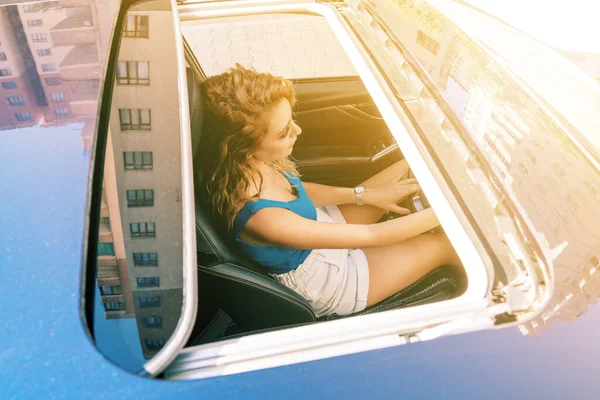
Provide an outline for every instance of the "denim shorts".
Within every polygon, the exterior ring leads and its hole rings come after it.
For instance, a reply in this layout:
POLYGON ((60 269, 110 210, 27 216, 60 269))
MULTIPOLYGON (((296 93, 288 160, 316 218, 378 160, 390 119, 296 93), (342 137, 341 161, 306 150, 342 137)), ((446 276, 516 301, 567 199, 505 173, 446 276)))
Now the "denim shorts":
MULTIPOLYGON (((348 315, 362 310, 366 307, 369 282, 369 272, 367 259, 363 251, 359 249, 314 249, 303 263, 288 273, 271 275, 283 284, 295 291, 307 300, 317 317, 334 314, 339 315, 348 315)), ((346 223, 342 214, 337 206, 317 207, 317 218, 318 222, 346 223)))

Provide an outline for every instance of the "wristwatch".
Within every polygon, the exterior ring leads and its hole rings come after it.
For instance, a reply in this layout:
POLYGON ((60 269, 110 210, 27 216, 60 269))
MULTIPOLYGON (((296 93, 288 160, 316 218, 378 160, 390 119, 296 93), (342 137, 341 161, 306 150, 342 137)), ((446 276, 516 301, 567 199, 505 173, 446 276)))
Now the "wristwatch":
POLYGON ((365 188, 361 186, 354 187, 355 199, 357 205, 362 205, 364 204, 363 199, 363 194, 364 194, 366 190, 365 188))

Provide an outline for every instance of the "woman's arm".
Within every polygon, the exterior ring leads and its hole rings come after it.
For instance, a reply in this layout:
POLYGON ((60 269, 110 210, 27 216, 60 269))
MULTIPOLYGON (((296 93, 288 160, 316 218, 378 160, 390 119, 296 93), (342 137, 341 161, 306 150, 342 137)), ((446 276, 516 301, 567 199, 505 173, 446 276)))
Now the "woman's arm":
POLYGON ((274 207, 261 209, 251 217, 244 229, 249 234, 260 238, 275 246, 303 249, 336 248, 354 248, 382 246, 405 240, 419 235, 439 225, 439 221, 431 208, 404 217, 368 225, 331 223, 314 221, 303 217, 287 209, 274 207))
POLYGON ((337 187, 308 182, 302 182, 303 185, 312 203, 316 206, 332 205, 353 204, 355 203, 355 196, 353 188, 337 187))
MULTIPOLYGON (((417 192, 420 188, 415 178, 405 179, 397 180, 376 188, 368 188, 363 195, 363 204, 375 206, 383 210, 392 211, 401 214, 409 214, 410 210, 401 207, 396 204, 408 196, 417 192)), ((311 201, 315 206, 330 205, 352 204, 355 203, 355 196, 353 188, 336 187, 323 185, 314 183, 305 183, 304 186, 311 201)))

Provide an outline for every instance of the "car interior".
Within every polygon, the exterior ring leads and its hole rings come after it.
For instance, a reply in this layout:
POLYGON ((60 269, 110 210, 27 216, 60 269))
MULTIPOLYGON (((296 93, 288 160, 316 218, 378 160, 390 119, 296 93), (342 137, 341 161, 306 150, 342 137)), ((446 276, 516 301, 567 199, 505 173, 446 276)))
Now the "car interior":
MULTIPOLYGON (((442 265, 410 286, 375 305, 353 315, 316 317, 306 300, 271 277, 264 267, 250 259, 238 249, 230 237, 213 223, 213 212, 205 202, 207 198, 201 176, 194 175, 195 197, 198 285, 198 311, 194 328, 187 344, 189 346, 256 333, 353 316, 437 302, 457 297, 465 292, 467 283, 464 271, 449 265, 442 265), (207 335, 224 313, 230 319, 227 324, 207 335)), ((330 185, 352 187, 404 157, 360 78, 356 76, 342 77, 299 79, 294 80, 297 99, 296 119, 303 132, 296 143, 292 156, 296 161, 302 180, 330 185)), ((194 164, 199 158, 199 144, 203 129, 203 109, 202 86, 205 75, 189 46, 184 44, 186 67, 194 164)), ((422 194, 416 194, 409 206, 414 212, 428 203, 422 194)), ((393 218, 399 216, 388 213, 382 218, 393 218)))

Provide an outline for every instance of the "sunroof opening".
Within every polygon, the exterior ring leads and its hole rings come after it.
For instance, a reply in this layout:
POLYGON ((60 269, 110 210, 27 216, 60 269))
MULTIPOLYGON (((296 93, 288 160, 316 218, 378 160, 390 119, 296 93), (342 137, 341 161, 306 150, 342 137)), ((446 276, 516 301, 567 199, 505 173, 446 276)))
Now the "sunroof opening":
MULTIPOLYGON (((207 100, 203 91, 204 79, 223 73, 237 64, 261 73, 265 72, 292 80, 296 94, 295 121, 302 129, 291 155, 304 181, 339 187, 353 187, 386 169, 400 171, 407 162, 368 89, 326 17, 314 14, 286 13, 239 15, 217 18, 197 18, 192 9, 188 7, 181 15, 188 62, 188 87, 192 113, 192 141, 197 143, 193 150, 195 161, 219 152, 218 148, 202 148, 203 130, 215 129, 199 111, 207 100)), ((273 277, 268 269, 248 259, 225 232, 212 225, 216 211, 212 209, 201 180, 196 180, 199 280, 199 316, 205 317, 197 325, 188 345, 199 345, 268 330, 338 319, 339 315, 323 315, 311 308, 310 299, 288 288, 273 277)), ((411 297, 415 305, 444 300, 458 296, 466 290, 468 280, 461 269, 446 266, 414 282, 406 291, 354 315, 359 315, 409 306, 411 301, 398 300, 411 297), (436 290, 432 288, 441 282, 445 282, 436 290)), ((426 197, 422 194, 406 201, 414 212, 429 206, 426 197)), ((398 217, 398 213, 382 213, 380 222, 398 217)), ((410 172, 403 168, 407 179, 410 172)))
MULTIPOLYGON (((97 251, 95 338, 100 350, 114 362, 133 372, 155 376, 167 366, 166 379, 198 378, 245 371, 430 339, 449 333, 492 327, 498 315, 517 318, 507 295, 516 279, 530 274, 515 258, 521 255, 514 223, 482 166, 480 155, 467 146, 467 133, 484 127, 484 118, 465 117, 455 109, 477 108, 462 83, 475 84, 475 91, 490 85, 483 73, 470 76, 479 66, 492 67, 479 52, 473 64, 462 59, 478 50, 457 31, 447 44, 437 41, 439 25, 423 26, 422 13, 408 13, 418 21, 394 27, 405 36, 401 42, 366 12, 363 4, 250 4, 241 12, 234 3, 180 4, 181 26, 167 2, 151 1, 133 7, 125 18, 115 76, 102 187, 97 251), (303 133, 289 149, 305 188, 312 184, 353 188, 386 171, 417 178, 424 189, 399 204, 415 214, 430 207, 429 198, 443 225, 421 235, 445 233, 462 258, 449 258, 373 303, 340 315, 315 306, 319 292, 288 284, 266 264, 240 251, 239 242, 261 245, 259 237, 231 237, 215 223, 217 213, 202 184, 203 176, 190 166, 223 151, 218 145, 205 147, 202 138, 207 129, 220 129, 206 112, 205 80, 238 65, 285 78, 296 94, 292 117, 303 133), (186 267, 192 259, 185 253, 197 250, 198 289, 186 283, 186 267), (484 317, 483 324, 466 327, 454 322, 465 312, 465 326, 477 321, 468 317, 484 317), (198 308, 194 325, 190 305, 198 308), (196 204, 188 195, 194 187, 196 204)), ((405 218, 397 213, 383 212, 371 224, 388 224, 405 218)), ((489 159, 506 165, 506 156, 484 135, 493 153, 489 159)), ((301 197, 298 184, 285 195, 291 203, 301 197)), ((325 203, 320 211, 339 221, 325 203)), ((513 116, 513 110, 505 110, 496 116, 513 116)), ((307 247, 311 255, 322 249, 307 247)))
MULTIPOLYGON (((290 79, 296 92, 295 123, 303 129, 291 154, 303 182, 351 189, 385 171, 388 180, 415 178, 413 172, 381 106, 381 97, 374 99, 377 88, 355 54, 348 54, 339 32, 333 32, 330 19, 316 13, 286 13, 199 19, 182 12, 181 37, 173 24, 172 14, 160 0, 136 5, 126 15, 116 68, 106 153, 100 218, 95 326, 98 348, 114 362, 138 373, 159 356, 176 330, 180 328, 184 297, 185 184, 195 186, 198 271, 197 312, 195 325, 181 328, 192 332, 187 343, 189 351, 202 353, 205 344, 299 326, 323 326, 322 334, 326 334, 326 322, 436 303, 443 304, 462 295, 470 286, 487 287, 485 279, 470 279, 456 256, 433 266, 376 301, 353 308, 353 312, 342 314, 315 309, 312 296, 287 285, 263 264, 247 257, 215 222, 216 211, 210 205, 197 170, 187 178, 181 174, 184 169, 181 149, 186 118, 182 118, 180 68, 177 51, 178 39, 184 39, 191 132, 188 149, 196 165, 220 149, 203 147, 202 135, 211 122, 206 113, 204 80, 237 65, 290 79)), ((416 195, 407 196, 400 205, 415 214, 430 206, 422 190, 416 195)), ((392 223, 403 218, 401 214, 382 211, 372 223, 392 223)), ((431 237, 443 237, 439 226, 431 237)), ((333 218, 330 208, 320 209, 333 218)))

